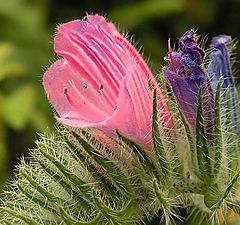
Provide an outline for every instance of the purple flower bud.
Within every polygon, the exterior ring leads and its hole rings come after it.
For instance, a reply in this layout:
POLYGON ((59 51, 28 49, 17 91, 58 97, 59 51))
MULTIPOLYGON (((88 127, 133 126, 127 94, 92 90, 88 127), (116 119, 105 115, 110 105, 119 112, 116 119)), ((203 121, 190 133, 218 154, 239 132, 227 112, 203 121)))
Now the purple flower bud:
POLYGON ((233 39, 229 36, 225 35, 220 35, 213 38, 211 43, 212 51, 210 55, 210 64, 208 70, 209 75, 214 88, 216 91, 217 84, 221 76, 225 77, 223 83, 222 87, 223 91, 222 104, 226 103, 225 102, 226 96, 226 89, 228 89, 230 93, 231 106, 232 110, 232 122, 234 133, 237 134, 237 123, 236 96, 236 91, 233 79, 232 74, 230 63, 230 51, 228 47, 227 46, 232 40, 233 39))
POLYGON ((200 87, 202 87, 203 97, 203 106, 205 123, 207 132, 210 134, 212 133, 213 125, 213 107, 214 109, 213 93, 211 85, 203 65, 203 62, 205 54, 203 50, 199 47, 199 38, 196 34, 194 30, 189 30, 180 38, 179 43, 179 49, 177 52, 173 52, 169 40, 169 51, 165 59, 170 65, 163 67, 163 73, 169 83, 178 104, 181 110, 190 124, 195 127, 196 120, 198 92, 200 87))

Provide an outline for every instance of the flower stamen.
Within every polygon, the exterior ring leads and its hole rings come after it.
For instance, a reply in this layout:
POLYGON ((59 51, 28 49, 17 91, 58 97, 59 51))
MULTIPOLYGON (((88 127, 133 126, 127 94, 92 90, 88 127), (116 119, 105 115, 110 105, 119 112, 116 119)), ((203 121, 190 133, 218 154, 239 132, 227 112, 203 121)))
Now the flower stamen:
POLYGON ((69 88, 65 87, 63 89, 64 96, 65 95, 67 100, 72 107, 74 107, 74 103, 71 98, 69 94, 68 93, 68 89, 69 88))
POLYGON ((169 56, 168 60, 169 64, 172 68, 172 70, 175 74, 176 72, 176 67, 175 67, 173 59, 172 54, 173 51, 171 45, 171 41, 169 37, 168 42, 168 56, 169 56))

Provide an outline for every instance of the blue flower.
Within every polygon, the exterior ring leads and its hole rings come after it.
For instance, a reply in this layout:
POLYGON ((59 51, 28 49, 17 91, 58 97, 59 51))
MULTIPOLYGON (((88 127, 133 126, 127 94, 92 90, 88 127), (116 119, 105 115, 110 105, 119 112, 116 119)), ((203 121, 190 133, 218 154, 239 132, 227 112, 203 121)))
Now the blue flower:
POLYGON ((213 131, 213 111, 214 107, 213 92, 209 79, 203 64, 204 59, 205 55, 204 50, 200 48, 199 43, 199 39, 194 30, 189 30, 183 34, 179 41, 179 49, 177 52, 173 52, 169 40, 169 52, 165 58, 169 65, 164 67, 163 68, 163 73, 167 80, 170 86, 178 104, 181 110, 189 124, 195 127, 196 120, 197 106, 198 92, 200 87, 202 88, 203 98, 203 107, 206 130, 210 135, 213 131))
POLYGON ((223 92, 222 99, 222 104, 224 105, 225 103, 227 90, 229 90, 231 104, 232 114, 232 120, 233 130, 236 135, 237 135, 237 111, 236 106, 237 104, 236 91, 233 79, 232 74, 230 63, 230 51, 228 47, 227 47, 230 42, 231 44, 232 39, 230 36, 224 35, 220 35, 213 38, 211 44, 212 50, 210 56, 210 62, 208 70, 209 75, 214 88, 216 91, 217 84, 221 76, 225 77, 223 83, 222 88, 223 92))

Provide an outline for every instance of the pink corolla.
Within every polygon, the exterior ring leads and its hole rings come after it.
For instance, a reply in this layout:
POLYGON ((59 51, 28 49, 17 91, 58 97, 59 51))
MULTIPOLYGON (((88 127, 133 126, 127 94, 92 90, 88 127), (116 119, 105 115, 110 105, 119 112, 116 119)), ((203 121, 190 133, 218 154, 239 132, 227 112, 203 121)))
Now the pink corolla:
POLYGON ((75 20, 59 26, 57 34, 54 40, 54 50, 62 58, 55 62, 45 73, 43 79, 43 84, 49 100, 54 107, 58 115, 57 120, 64 125, 77 128, 96 128, 102 131, 109 136, 116 137, 115 131, 118 130, 125 136, 150 150, 152 146, 152 113, 153 103, 152 90, 149 86, 149 82, 153 88, 157 88, 159 119, 169 127, 170 114, 163 96, 153 76, 145 63, 134 47, 130 44, 128 40, 121 36, 112 23, 107 23, 104 17, 97 15, 88 15, 86 20, 75 20))

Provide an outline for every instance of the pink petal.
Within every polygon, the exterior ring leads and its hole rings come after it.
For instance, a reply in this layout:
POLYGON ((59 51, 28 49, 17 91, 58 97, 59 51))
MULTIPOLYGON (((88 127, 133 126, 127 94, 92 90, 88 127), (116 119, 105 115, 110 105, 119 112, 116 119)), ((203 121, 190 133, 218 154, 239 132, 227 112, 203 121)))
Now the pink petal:
MULTIPOLYGON (((152 93, 148 88, 148 81, 151 80, 153 88, 157 88, 157 84, 149 69, 141 57, 136 50, 126 39, 121 36, 113 25, 105 21, 104 17, 96 15, 89 15, 86 21, 82 20, 73 21, 59 26, 57 34, 54 41, 54 46, 55 52, 64 58, 54 63, 46 72, 43 79, 43 84, 48 96, 49 100, 59 115, 58 121, 63 124, 69 126, 82 128, 87 127, 96 128, 103 131, 111 137, 115 137, 115 130, 117 129, 125 135, 150 150, 151 148, 152 93)), ((158 104, 159 114, 162 120, 170 127, 170 114, 160 89, 158 89, 158 104)))
POLYGON ((81 82, 81 74, 77 71, 72 69, 69 65, 66 59, 61 59, 54 63, 48 70, 45 74, 43 79, 44 87, 47 93, 49 100, 52 104, 61 118, 72 118, 72 119, 76 118, 79 120, 87 120, 95 122, 98 122, 102 120, 107 116, 111 115, 113 111, 108 112, 109 109, 102 103, 98 99, 101 95, 96 91, 88 84, 89 88, 84 86, 84 82, 85 81, 81 82), (79 79, 75 79, 76 76, 79 79), (93 113, 89 113, 90 110, 93 113))
POLYGON ((134 76, 134 70, 130 75, 125 78, 122 86, 119 98, 118 107, 112 117, 105 123, 106 127, 110 128, 113 130, 118 129, 122 134, 131 139, 135 141, 139 144, 143 146, 147 149, 151 149, 151 132, 152 104, 152 100, 151 93, 148 89, 146 80, 140 76, 134 76))

